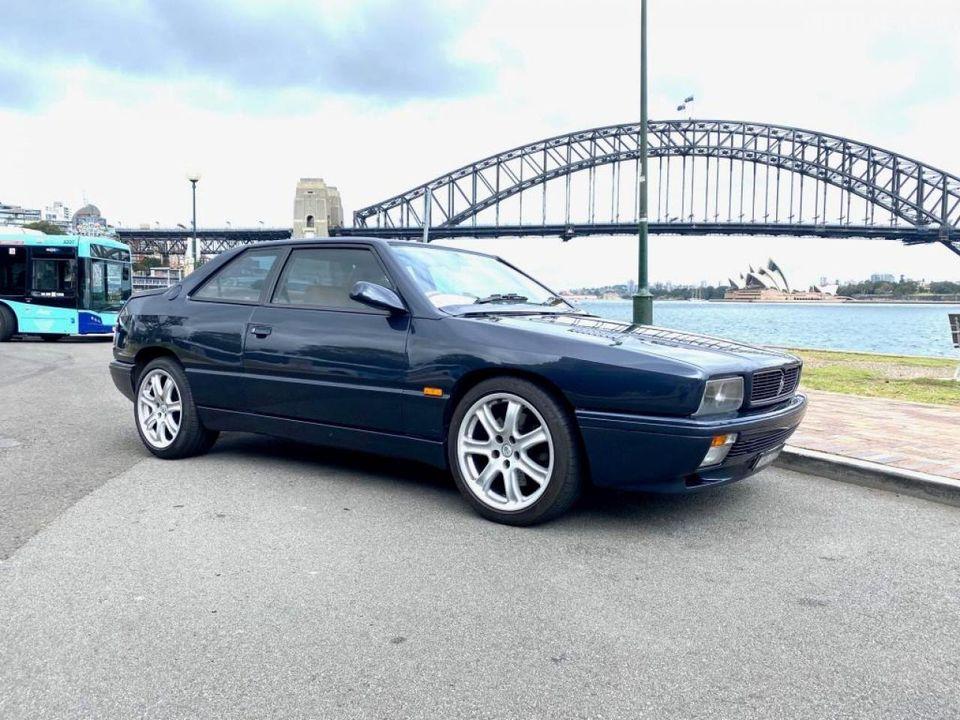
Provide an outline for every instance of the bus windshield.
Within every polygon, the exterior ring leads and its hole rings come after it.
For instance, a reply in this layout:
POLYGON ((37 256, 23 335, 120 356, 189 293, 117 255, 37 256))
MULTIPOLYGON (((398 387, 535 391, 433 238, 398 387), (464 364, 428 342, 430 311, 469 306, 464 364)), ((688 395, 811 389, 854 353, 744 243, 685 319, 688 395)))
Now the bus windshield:
POLYGON ((129 264, 110 260, 92 258, 87 260, 87 289, 85 305, 87 309, 98 311, 110 311, 119 310, 131 294, 131 277, 129 264))

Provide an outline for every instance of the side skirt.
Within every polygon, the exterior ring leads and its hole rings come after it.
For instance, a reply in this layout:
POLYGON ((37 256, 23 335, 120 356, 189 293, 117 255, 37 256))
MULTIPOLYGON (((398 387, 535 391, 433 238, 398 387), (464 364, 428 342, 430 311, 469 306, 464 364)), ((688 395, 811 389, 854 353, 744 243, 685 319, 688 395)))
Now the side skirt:
POLYGON ((443 443, 401 435, 285 418, 199 406, 198 410, 202 425, 212 430, 248 432, 283 437, 298 441, 418 461, 443 469, 447 467, 443 443))

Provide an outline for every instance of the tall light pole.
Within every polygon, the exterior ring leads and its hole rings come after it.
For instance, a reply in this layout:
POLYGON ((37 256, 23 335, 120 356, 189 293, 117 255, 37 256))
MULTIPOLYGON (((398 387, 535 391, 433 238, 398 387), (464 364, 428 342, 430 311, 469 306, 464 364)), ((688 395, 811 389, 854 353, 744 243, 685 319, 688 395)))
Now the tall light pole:
POLYGON ((648 198, 647 167, 648 147, 647 138, 648 124, 647 51, 647 0, 641 0, 641 108, 640 131, 640 164, 638 236, 638 287, 633 299, 633 323, 638 324, 653 324, 653 299, 649 289, 648 272, 648 198))
POLYGON ((187 175, 187 179, 191 183, 192 189, 192 241, 188 261, 191 271, 198 265, 200 256, 198 239, 197 234, 196 209, 196 187, 201 177, 199 173, 193 172, 187 175))

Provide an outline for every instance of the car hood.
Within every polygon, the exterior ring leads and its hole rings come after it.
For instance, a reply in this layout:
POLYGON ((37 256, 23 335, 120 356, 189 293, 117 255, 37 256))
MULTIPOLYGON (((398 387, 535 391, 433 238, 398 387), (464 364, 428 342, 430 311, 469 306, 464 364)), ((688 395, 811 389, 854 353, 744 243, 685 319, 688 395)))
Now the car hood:
POLYGON ((637 325, 583 314, 555 313, 523 313, 499 312, 474 317, 525 331, 597 345, 619 348, 627 352, 660 357, 692 366, 711 374, 726 372, 740 372, 799 363, 799 359, 785 352, 752 346, 734 341, 652 326, 637 325))

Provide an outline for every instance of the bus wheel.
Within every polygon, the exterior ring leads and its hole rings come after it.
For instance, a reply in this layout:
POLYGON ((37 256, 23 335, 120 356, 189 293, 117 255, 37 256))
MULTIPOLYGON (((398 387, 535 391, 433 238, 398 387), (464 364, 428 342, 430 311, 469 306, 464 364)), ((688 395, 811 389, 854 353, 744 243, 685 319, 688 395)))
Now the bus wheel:
POLYGON ((43 341, 52 342, 57 342, 65 336, 58 334, 42 334, 40 336, 43 341))
POLYGON ((6 305, 0 304, 0 342, 6 341, 10 339, 16 331, 16 319, 12 311, 6 305))

